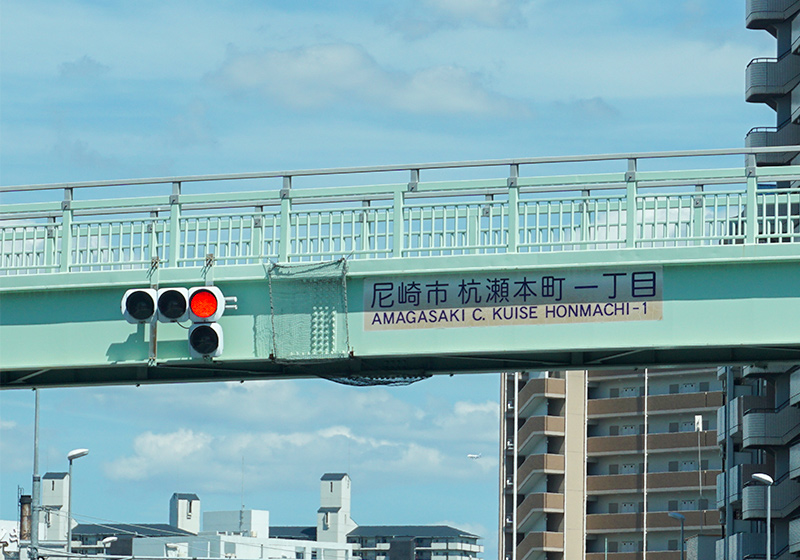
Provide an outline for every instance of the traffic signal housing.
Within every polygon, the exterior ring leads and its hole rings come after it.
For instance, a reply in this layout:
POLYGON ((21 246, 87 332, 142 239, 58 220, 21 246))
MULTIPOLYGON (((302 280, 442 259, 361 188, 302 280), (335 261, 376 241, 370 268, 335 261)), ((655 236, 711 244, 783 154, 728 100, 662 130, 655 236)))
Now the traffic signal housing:
POLYGON ((157 306, 157 290, 150 288, 142 288, 140 289, 131 289, 126 291, 121 301, 121 311, 125 319, 130 323, 135 324, 152 322, 155 318, 157 306))
POLYGON ((188 290, 185 288, 178 287, 176 288, 162 288, 158 290, 157 307, 157 317, 160 322, 182 322, 188 320, 188 290))
POLYGON ((225 297, 220 289, 214 286, 204 286, 198 287, 190 288, 188 292, 189 310, 189 319, 194 323, 210 323, 215 322, 223 315, 226 305, 226 301, 225 297))
POLYGON ((194 323, 189 331, 189 343, 190 355, 195 358, 217 357, 222 354, 224 343, 222 328, 216 321, 222 316, 226 307, 226 299, 222 291, 214 286, 191 287, 188 292, 188 311, 189 319, 194 323))
POLYGON ((222 354, 224 341, 222 328, 217 322, 227 307, 235 309, 236 297, 224 297, 222 290, 214 286, 201 286, 189 288, 177 287, 162 288, 157 290, 152 288, 139 288, 126 291, 121 302, 121 311, 127 321, 134 324, 160 322, 171 323, 189 320, 194 324, 189 328, 188 341, 190 356, 194 358, 218 357, 222 354))
POLYGON ((193 358, 216 357, 221 355, 223 351, 223 334, 221 326, 217 323, 198 323, 190 326, 188 339, 190 354, 193 358))

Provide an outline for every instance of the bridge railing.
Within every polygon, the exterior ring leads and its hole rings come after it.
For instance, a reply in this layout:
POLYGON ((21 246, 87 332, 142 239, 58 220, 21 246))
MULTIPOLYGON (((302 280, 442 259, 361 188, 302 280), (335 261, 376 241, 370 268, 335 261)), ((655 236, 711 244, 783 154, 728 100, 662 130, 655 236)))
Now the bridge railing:
POLYGON ((0 275, 148 268, 152 266, 203 266, 210 260, 229 265, 265 262, 305 262, 342 258, 363 259, 499 253, 617 250, 621 249, 768 243, 800 243, 800 166, 756 167, 754 154, 800 149, 787 147, 557 158, 540 158, 361 168, 0 187, 0 195, 15 192, 31 201, 4 203, 0 211, 0 275), (641 161, 674 158, 682 163, 700 155, 714 162, 730 155, 746 155, 747 163, 739 167, 638 171, 641 161), (408 172, 409 182, 371 185, 292 187, 293 179, 324 182, 334 176, 352 174, 379 177, 398 172, 408 172), (574 165, 588 162, 610 162, 624 169, 614 172, 537 176, 542 164, 574 165), (424 173, 481 168, 506 170, 505 176, 485 179, 425 180, 424 173), (99 188, 121 194, 146 185, 166 185, 168 193, 142 197, 75 197, 99 188), (230 193, 230 185, 254 180, 283 182, 270 188, 230 193), (218 191, 212 194, 184 193, 184 185, 218 181, 218 191), (63 200, 35 201, 45 192, 62 190, 63 200))

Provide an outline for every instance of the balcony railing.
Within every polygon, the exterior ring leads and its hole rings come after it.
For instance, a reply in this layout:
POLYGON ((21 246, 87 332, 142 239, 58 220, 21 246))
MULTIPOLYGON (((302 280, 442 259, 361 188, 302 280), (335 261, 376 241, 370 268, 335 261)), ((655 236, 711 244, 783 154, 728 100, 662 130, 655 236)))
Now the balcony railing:
POLYGON ((765 102, 772 105, 776 103, 775 98, 789 93, 800 79, 800 58, 790 54, 779 59, 765 58, 758 58, 751 61, 746 68, 746 86, 745 97, 748 102, 765 102))
MULTIPOLYGON (((785 475, 776 480, 772 487, 771 502, 772 516, 776 518, 785 518, 793 515, 800 506, 800 482, 785 475)), ((764 519, 766 515, 766 503, 767 487, 760 484, 751 483, 742 489, 742 519, 764 519)))
POLYGON ((556 493, 534 493, 528 494, 517 509, 517 514, 518 530, 524 532, 532 519, 538 515, 550 513, 564 513, 564 494, 556 493))
POLYGON ((742 447, 777 446, 786 445, 800 433, 800 408, 788 405, 788 400, 784 406, 774 409, 767 409, 759 408, 751 409, 744 414, 742 420, 742 447))
POLYGON ((726 437, 726 428, 736 444, 742 442, 742 429, 744 412, 751 409, 764 407, 770 402, 767 397, 748 395, 745 395, 734 398, 731 402, 721 406, 717 412, 717 421, 718 443, 722 443, 726 437), (727 413, 727 425, 725 416, 727 413))
POLYGON ((742 490, 745 484, 750 483, 753 473, 764 472, 769 472, 766 465, 756 464, 743 464, 736 465, 729 471, 728 478, 728 491, 726 496, 724 491, 725 481, 725 473, 723 472, 718 475, 716 485, 717 507, 721 509, 725 506, 725 500, 735 503, 742 500, 742 490))
MULTIPOLYGON (((637 513, 597 514, 590 514, 586 516, 586 533, 601 533, 610 531, 625 532, 642 531, 644 518, 643 512, 637 513)), ((718 527, 720 522, 718 510, 703 510, 701 511, 684 511, 680 512, 685 516, 685 529, 697 530, 702 527, 718 527)), ((648 530, 669 529, 679 529, 675 519, 671 518, 667 512, 648 512, 647 517, 648 530)))
MULTIPOLYGON (((696 393, 686 393, 650 396, 648 400, 648 414, 671 413, 683 410, 696 410, 704 408, 716 409, 722 405, 722 392, 700 392, 696 393)), ((624 397, 620 398, 590 399, 587 403, 587 410, 589 417, 599 417, 604 416, 613 417, 621 415, 643 414, 644 397, 624 397)))
POLYGON ((563 474, 565 469, 565 459, 563 455, 551 454, 536 454, 527 456, 517 473, 518 487, 518 491, 523 494, 527 493, 529 485, 537 479, 537 475, 556 474, 563 474))
MULTIPOLYGON (((690 490, 697 491, 701 484, 704 490, 715 489, 717 476, 720 471, 714 470, 707 470, 700 474, 696 471, 649 473, 647 479, 649 492, 690 490)), ((640 491, 643 487, 643 474, 623 474, 621 475, 600 475, 588 476, 586 488, 588 494, 594 495, 605 494, 612 494, 629 491, 640 491)))
MULTIPOLYGON (((611 455, 621 453, 639 453, 643 452, 644 436, 640 435, 608 436, 591 437, 587 439, 587 452, 589 456, 611 455)), ((648 439, 648 449, 650 453, 664 452, 685 449, 697 449, 698 437, 696 432, 681 432, 673 433, 649 434, 648 439)), ((700 432, 700 448, 716 448, 716 430, 700 432)))
POLYGON ((561 532, 530 532, 524 538, 517 547, 517 560, 529 560, 539 553, 544 552, 563 552, 564 548, 564 534, 561 532))
POLYGON ((776 24, 787 20, 791 15, 800 10, 800 1, 796 0, 747 0, 746 7, 746 25, 748 29, 766 29, 773 28, 776 24))
POLYGON ((521 454, 528 454, 530 451, 540 439, 550 436, 559 436, 563 437, 565 434, 565 418, 557 416, 535 416, 527 419, 518 433, 518 441, 521 454))

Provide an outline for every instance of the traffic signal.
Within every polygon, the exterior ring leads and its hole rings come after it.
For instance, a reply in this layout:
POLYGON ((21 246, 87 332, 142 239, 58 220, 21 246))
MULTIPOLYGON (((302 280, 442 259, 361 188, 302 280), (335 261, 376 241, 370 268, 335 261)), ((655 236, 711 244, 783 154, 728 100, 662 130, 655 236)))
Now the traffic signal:
POLYGON ((223 336, 222 329, 218 323, 198 323, 189 328, 189 343, 190 355, 195 358, 210 357, 217 357, 221 355, 223 350, 223 336))
POLYGON ((204 286, 189 289, 188 294, 189 307, 188 312, 189 317, 194 324, 189 331, 189 343, 190 355, 195 358, 208 357, 217 357, 221 355, 223 350, 223 334, 222 329, 216 321, 222 316, 226 307, 226 299, 221 290, 214 286, 204 286))
POLYGON ((226 305, 226 301, 225 297, 220 289, 214 286, 193 287, 188 291, 189 309, 189 318, 195 323, 208 323, 215 322, 223 315, 226 305))
POLYGON ((225 297, 222 291, 214 286, 201 286, 192 288, 174 287, 157 289, 145 288, 128 290, 124 295, 121 302, 121 311, 128 322, 132 323, 165 322, 182 322, 190 319, 193 324, 189 329, 188 340, 190 355, 195 358, 212 357, 221 356, 223 349, 223 335, 222 328, 217 322, 227 308, 235 308, 236 297, 225 297))
POLYGON ((134 324, 141 323, 147 323, 154 320, 157 306, 157 290, 149 288, 142 289, 131 289, 126 291, 121 301, 121 312, 127 321, 134 324))
POLYGON ((164 322, 181 322, 188 319, 188 289, 179 287, 177 288, 162 288, 158 290, 157 308, 158 312, 157 316, 159 321, 164 322))

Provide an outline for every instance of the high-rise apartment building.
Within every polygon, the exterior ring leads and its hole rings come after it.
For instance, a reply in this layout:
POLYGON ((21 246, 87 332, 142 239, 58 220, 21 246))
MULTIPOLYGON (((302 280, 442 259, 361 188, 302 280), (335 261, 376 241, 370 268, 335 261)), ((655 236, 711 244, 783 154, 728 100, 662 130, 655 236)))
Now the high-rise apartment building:
POLYGON ((763 557, 766 548, 767 492, 771 492, 771 550, 773 559, 796 558, 800 550, 800 443, 800 365, 774 363, 761 366, 719 368, 725 383, 725 403, 718 412, 718 438, 724 455, 725 469, 718 477, 717 497, 726 538, 717 542, 716 560, 737 560, 748 558, 763 557), (753 474, 764 474, 774 481, 770 490, 766 486, 753 474))
POLYGON ((645 557, 649 560, 680 560, 681 516, 686 537, 701 533, 717 539, 722 534, 716 500, 716 479, 722 468, 716 433, 717 409, 722 403, 722 383, 715 368, 693 369, 652 368, 648 369, 516 373, 504 374, 502 394, 505 416, 502 426, 500 551, 502 560, 604 560, 633 560, 645 557))
MULTIPOLYGON (((777 39, 777 58, 756 58, 749 63, 746 70, 746 101, 766 104, 776 111, 776 127, 756 127, 747 134, 746 145, 752 147, 800 145, 800 74, 800 4, 795 0, 746 0, 746 25, 748 29, 765 30, 777 39)), ((756 157, 757 163, 769 165, 786 164, 797 158, 797 154, 793 152, 770 154, 761 154, 756 157)))

